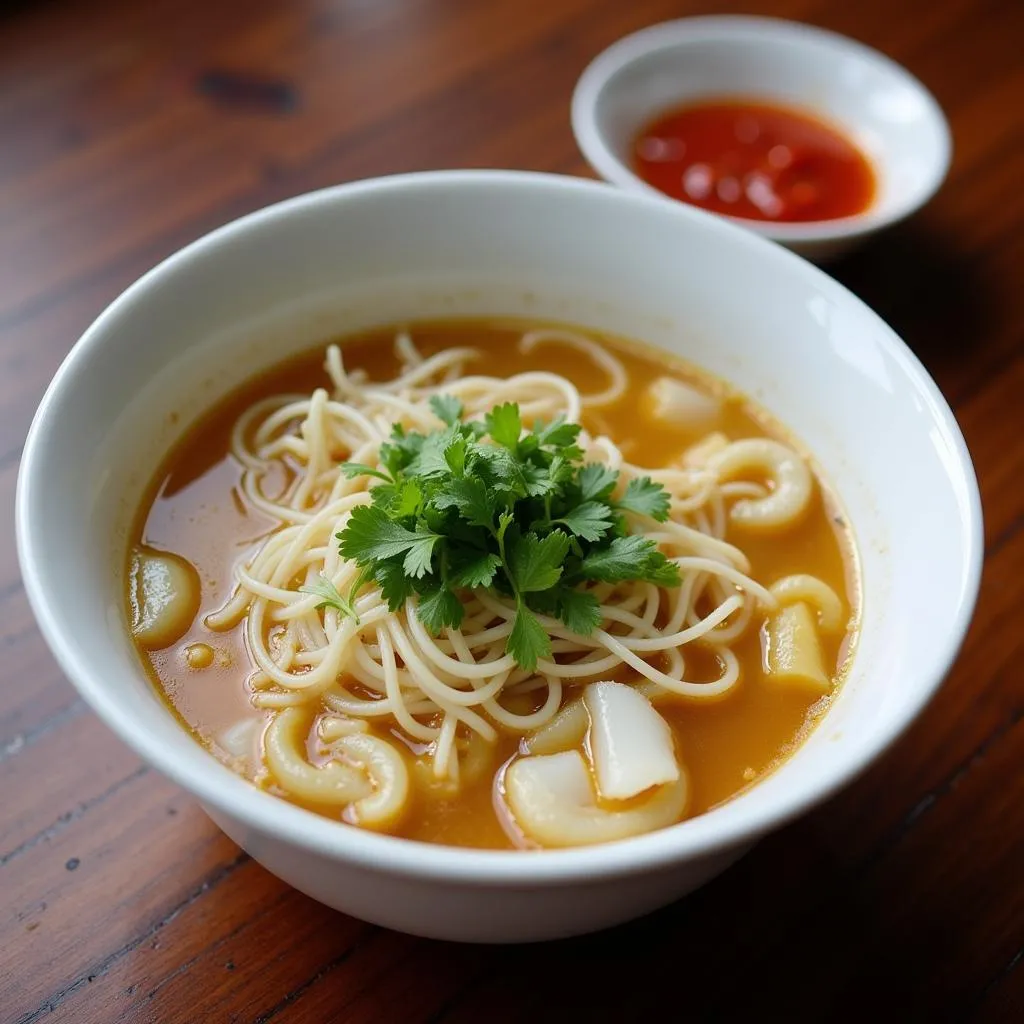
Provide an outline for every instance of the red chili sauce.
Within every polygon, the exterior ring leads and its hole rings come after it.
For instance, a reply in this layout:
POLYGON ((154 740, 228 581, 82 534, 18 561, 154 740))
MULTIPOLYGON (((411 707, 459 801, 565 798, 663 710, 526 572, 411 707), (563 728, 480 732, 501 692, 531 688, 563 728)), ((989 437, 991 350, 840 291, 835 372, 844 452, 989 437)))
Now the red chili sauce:
POLYGON ((667 111, 648 125, 637 136, 633 147, 634 169, 644 181, 669 196, 722 214, 762 221, 801 222, 829 220, 861 213, 871 204, 875 191, 875 175, 867 159, 849 139, 816 118, 784 107, 741 101, 710 101, 667 111))

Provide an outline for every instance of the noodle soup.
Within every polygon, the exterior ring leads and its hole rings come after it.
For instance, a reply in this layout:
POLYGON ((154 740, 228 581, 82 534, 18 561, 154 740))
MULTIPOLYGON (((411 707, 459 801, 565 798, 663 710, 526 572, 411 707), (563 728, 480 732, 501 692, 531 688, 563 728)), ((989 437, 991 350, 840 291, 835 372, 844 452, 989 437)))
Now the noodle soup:
POLYGON ((160 470, 133 544, 128 598, 136 644, 157 688, 188 728, 213 754, 263 789, 341 822, 432 842, 491 848, 572 846, 625 838, 700 814, 754 784, 794 750, 823 713, 841 679, 857 624, 854 546, 833 498, 779 427, 743 395, 658 351, 617 339, 537 324, 458 321, 372 331, 282 365, 231 395, 185 437, 160 470))

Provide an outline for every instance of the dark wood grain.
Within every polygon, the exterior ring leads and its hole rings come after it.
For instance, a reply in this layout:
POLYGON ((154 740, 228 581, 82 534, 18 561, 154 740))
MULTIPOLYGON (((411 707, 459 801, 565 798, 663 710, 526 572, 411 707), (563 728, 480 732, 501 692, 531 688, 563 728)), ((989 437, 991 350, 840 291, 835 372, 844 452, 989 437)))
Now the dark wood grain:
POLYGON ((539 947, 473 948, 410 939, 346 919, 281 885, 222 836, 190 799, 111 738, 58 673, 31 621, 14 558, 12 504, 20 446, 41 391, 77 336, 124 286, 171 251, 228 219, 297 192, 363 176, 433 167, 502 166, 587 174, 568 127, 567 104, 575 78, 590 57, 628 30, 669 17, 734 9, 723 4, 650 0, 492 0, 218 0, 45 0, 0 6, 0 507, 0 893, 0 1021, 444 1021, 553 1019, 567 989, 579 1000, 574 1016, 603 1020, 641 1020, 667 1001, 693 1020, 862 1020, 890 1008, 909 1020, 1024 1021, 1024 484, 1024 292, 1024 4, 1010 0, 863 0, 764 0, 742 10, 802 19, 858 37, 904 63, 935 92, 952 122, 956 151, 947 186, 925 211, 832 269, 895 326, 924 361, 954 406, 976 463, 986 514, 986 569, 978 613, 957 666, 933 705, 876 767, 828 804, 770 839, 723 876, 674 907, 606 934, 539 947))

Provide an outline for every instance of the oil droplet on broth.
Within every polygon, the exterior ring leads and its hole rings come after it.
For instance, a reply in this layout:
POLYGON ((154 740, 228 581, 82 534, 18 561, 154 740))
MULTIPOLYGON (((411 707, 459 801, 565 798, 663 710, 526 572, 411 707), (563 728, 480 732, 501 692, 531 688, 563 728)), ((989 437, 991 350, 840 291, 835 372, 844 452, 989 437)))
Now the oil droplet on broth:
POLYGON ((194 670, 201 670, 209 667, 215 662, 215 651, 209 644, 198 642, 185 646, 184 655, 187 666, 194 670))

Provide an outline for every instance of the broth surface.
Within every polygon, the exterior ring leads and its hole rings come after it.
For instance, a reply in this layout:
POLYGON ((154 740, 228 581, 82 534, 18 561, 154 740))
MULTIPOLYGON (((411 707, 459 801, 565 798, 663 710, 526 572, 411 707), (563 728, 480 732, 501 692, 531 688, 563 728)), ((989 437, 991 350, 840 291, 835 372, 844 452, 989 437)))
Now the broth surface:
MULTIPOLYGON (((209 413, 166 457, 138 523, 133 543, 176 554, 198 570, 202 594, 199 611, 182 639, 162 650, 139 650, 155 686, 193 735, 216 756, 269 791, 284 795, 259 765, 223 750, 217 738, 245 719, 269 720, 271 714, 251 706, 246 680, 252 670, 241 625, 228 632, 213 632, 202 623, 205 615, 223 605, 232 593, 234 565, 245 560, 277 525, 267 515, 249 506, 239 486, 243 469, 229 452, 230 430, 242 411, 258 399, 287 392, 307 394, 325 383, 322 346, 248 382, 209 413)), ((826 708, 831 697, 818 698, 767 683, 758 631, 752 627, 734 646, 743 670, 740 685, 720 702, 665 701, 658 709, 672 727, 692 784, 688 818, 720 804, 763 777, 795 749, 826 708)), ((662 352, 587 331, 621 359, 632 381, 625 399, 581 419, 586 429, 611 436, 627 459, 655 469, 668 464, 701 437, 656 421, 637 399, 654 379, 667 373, 727 400, 721 428, 731 439, 768 436, 792 442, 747 398, 662 352)), ((742 546, 751 561, 751 575, 766 585, 792 573, 813 573, 839 594, 852 621, 857 621, 857 588, 854 549, 838 507, 819 480, 812 506, 800 525, 782 535, 760 536, 730 526, 727 539, 742 546)), ((605 382, 601 370, 570 348, 551 343, 523 356, 515 345, 525 326, 517 321, 454 321, 413 324, 412 337, 425 356, 451 346, 471 345, 484 353, 471 370, 501 378, 536 368, 570 378, 582 392, 599 390, 605 382)), ((457 845, 491 848, 512 847, 493 807, 493 772, 489 771, 450 800, 439 786, 417 784, 412 810, 394 832, 404 837, 457 845)), ((375 381, 391 378, 399 367, 392 346, 395 330, 389 326, 343 339, 346 366, 364 368, 375 381)), ((837 637, 821 636, 826 665, 838 685, 853 636, 849 632, 837 637)), ((499 764, 514 755, 520 743, 518 737, 499 737, 499 764)))

